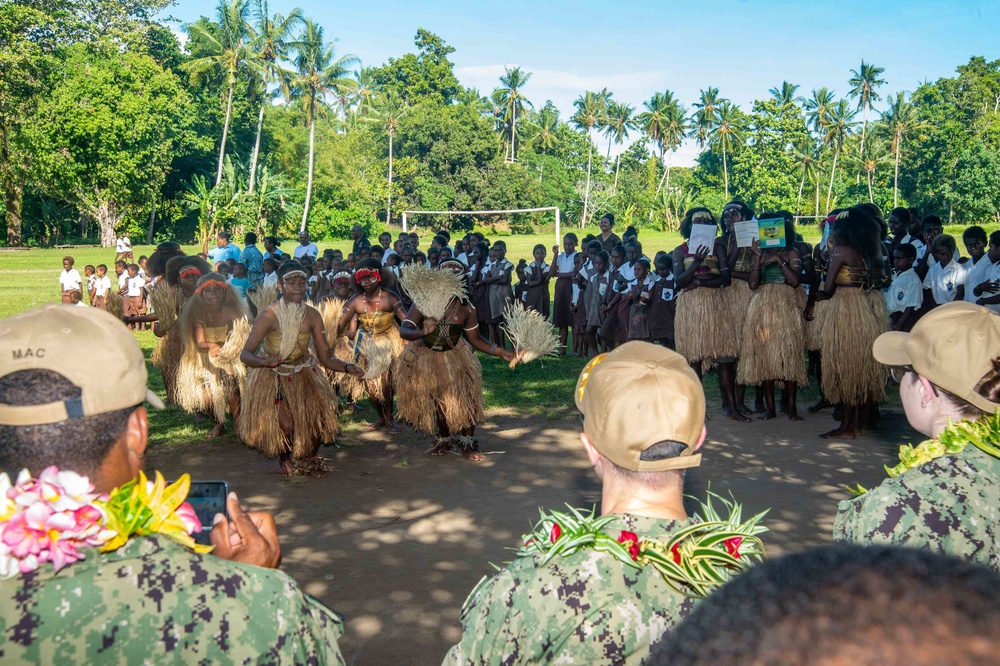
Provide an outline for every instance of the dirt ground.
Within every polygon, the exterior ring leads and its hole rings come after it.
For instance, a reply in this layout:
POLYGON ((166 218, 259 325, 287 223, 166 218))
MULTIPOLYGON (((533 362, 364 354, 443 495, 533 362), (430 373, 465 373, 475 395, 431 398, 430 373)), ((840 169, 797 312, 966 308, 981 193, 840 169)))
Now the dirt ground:
MULTIPOLYGON (((187 470, 195 479, 227 479, 246 507, 275 513, 284 555, 283 569, 309 591, 345 617, 346 633, 340 645, 349 664, 437 664, 460 635, 459 608, 477 581, 511 556, 509 550, 537 517, 537 507, 588 506, 599 502, 599 485, 588 465, 577 435, 580 428, 576 415, 525 418, 512 413, 492 413, 480 431, 481 449, 492 453, 484 464, 474 465, 454 454, 439 458, 423 454, 430 440, 407 429, 394 438, 349 426, 338 447, 323 448, 335 470, 324 479, 277 477, 277 464, 229 440, 151 450, 149 465, 170 477, 187 470)), ((771 508, 765 540, 771 555, 828 542, 838 501, 851 497, 844 487, 858 483, 870 487, 884 478, 883 464, 893 462, 898 444, 918 439, 900 411, 885 411, 880 429, 854 442, 824 441, 816 435, 833 427, 829 411, 796 424, 783 419, 745 425, 735 424, 711 409, 703 466, 689 473, 686 492, 704 499, 706 487, 725 496, 731 492, 750 512, 771 508)))

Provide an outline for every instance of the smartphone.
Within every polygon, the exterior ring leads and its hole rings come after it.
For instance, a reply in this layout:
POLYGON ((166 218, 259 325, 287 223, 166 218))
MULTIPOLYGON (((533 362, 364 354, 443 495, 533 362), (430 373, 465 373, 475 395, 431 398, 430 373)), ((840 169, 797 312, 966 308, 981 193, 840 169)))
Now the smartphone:
POLYGON ((206 481, 192 481, 187 501, 193 508, 203 527, 201 532, 192 535, 197 544, 210 545, 209 536, 215 515, 221 513, 229 520, 226 502, 230 489, 228 482, 219 480, 210 480, 206 481))

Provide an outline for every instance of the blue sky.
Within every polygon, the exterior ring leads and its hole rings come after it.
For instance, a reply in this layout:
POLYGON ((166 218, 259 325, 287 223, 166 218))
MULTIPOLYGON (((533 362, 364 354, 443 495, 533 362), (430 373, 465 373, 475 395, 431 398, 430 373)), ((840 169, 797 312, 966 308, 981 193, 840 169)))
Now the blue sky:
MULTIPOLYGON (((745 108, 786 79, 801 86, 799 95, 824 85, 846 95, 851 68, 858 68, 862 58, 886 68, 884 93, 914 89, 921 81, 950 75, 973 55, 1000 59, 1000 42, 995 31, 1000 24, 1000 0, 988 2, 875 1, 708 0, 696 2, 510 0, 505 2, 427 0, 338 3, 309 0, 270 0, 271 11, 283 13, 296 6, 323 25, 329 39, 337 38, 339 53, 354 53, 367 65, 376 65, 414 49, 413 38, 418 26, 433 31, 457 50, 452 57, 461 84, 490 93, 506 65, 519 65, 534 75, 523 91, 537 107, 550 98, 566 118, 572 111, 572 101, 586 90, 611 89, 617 98, 638 107, 655 92, 670 88, 686 105, 696 100, 700 88, 717 86, 723 96, 745 108)), ((211 1, 180 0, 165 13, 185 23, 215 10, 211 1)), ((698 151, 689 143, 678 152, 674 164, 689 164, 698 151)))

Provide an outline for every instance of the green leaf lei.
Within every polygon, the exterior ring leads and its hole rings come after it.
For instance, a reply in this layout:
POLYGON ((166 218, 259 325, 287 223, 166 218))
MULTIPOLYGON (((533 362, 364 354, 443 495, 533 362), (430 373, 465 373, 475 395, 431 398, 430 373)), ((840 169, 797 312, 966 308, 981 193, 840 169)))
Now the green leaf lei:
MULTIPOLYGON (((956 423, 952 423, 935 439, 926 440, 917 445, 902 445, 899 450, 899 464, 892 467, 885 466, 889 478, 895 478, 909 470, 946 455, 953 455, 962 452, 970 443, 989 455, 1000 459, 1000 413, 999 409, 991 416, 984 416, 977 420, 962 420, 956 423)), ((868 490, 859 484, 854 488, 847 488, 856 495, 862 495, 868 490)))
POLYGON ((517 557, 541 556, 541 567, 557 556, 568 556, 584 547, 607 553, 625 565, 638 569, 648 566, 656 570, 670 588, 686 596, 702 599, 734 575, 739 574, 762 560, 765 555, 763 544, 757 535, 769 530, 760 524, 767 511, 757 514, 743 521, 741 505, 709 493, 709 498, 694 515, 696 522, 673 533, 665 540, 644 539, 632 532, 623 530, 617 539, 604 533, 603 529, 618 518, 615 514, 596 518, 594 508, 588 513, 568 506, 569 512, 540 511, 541 516, 531 532, 523 537, 524 545, 517 550, 517 557), (718 498, 728 510, 728 517, 722 518, 712 505, 712 497, 718 498))

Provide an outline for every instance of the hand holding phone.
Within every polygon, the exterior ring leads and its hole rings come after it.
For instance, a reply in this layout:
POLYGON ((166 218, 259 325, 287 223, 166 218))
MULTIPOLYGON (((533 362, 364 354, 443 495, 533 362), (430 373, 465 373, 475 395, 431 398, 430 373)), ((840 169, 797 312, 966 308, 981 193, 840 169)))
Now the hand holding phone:
POLYGON ((228 511, 228 518, 220 513, 216 514, 214 524, 210 533, 210 540, 214 548, 213 554, 223 559, 269 568, 279 568, 281 560, 281 552, 273 516, 267 512, 243 512, 235 493, 229 493, 226 504, 228 511))

